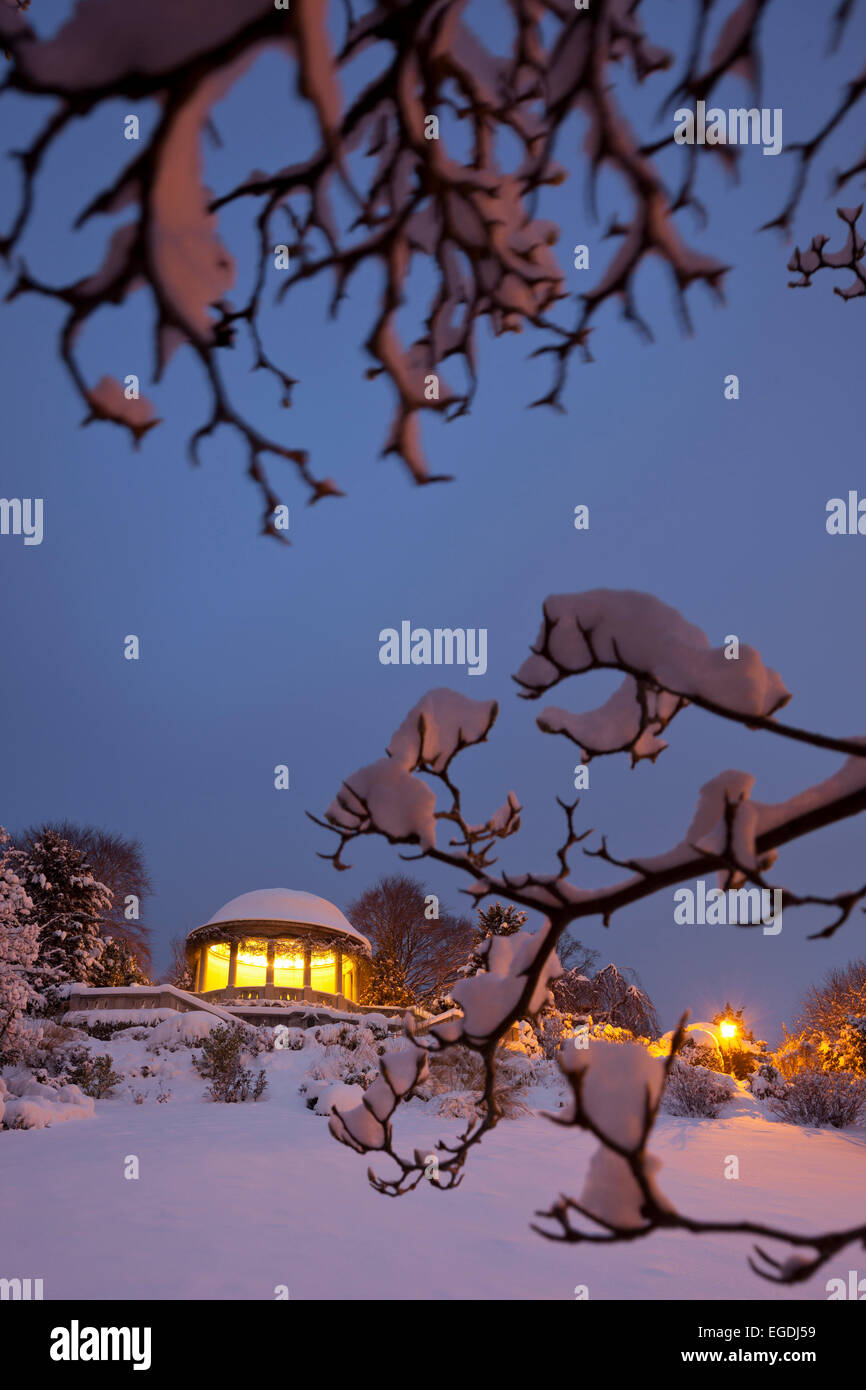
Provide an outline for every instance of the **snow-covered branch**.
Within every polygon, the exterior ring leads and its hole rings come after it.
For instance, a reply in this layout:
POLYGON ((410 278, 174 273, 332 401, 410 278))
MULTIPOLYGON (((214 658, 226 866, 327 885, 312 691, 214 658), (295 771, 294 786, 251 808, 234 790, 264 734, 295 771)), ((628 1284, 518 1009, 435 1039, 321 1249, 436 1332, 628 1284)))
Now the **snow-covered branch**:
POLYGON ((838 1232, 803 1234, 753 1221, 705 1221, 678 1212, 660 1190, 657 1180, 661 1164, 648 1147, 665 1087, 684 1037, 686 1016, 682 1017, 667 1058, 653 1057, 645 1048, 633 1043, 615 1045, 591 1039, 583 1049, 575 1039, 566 1040, 557 1059, 571 1091, 571 1105, 546 1117, 559 1125, 579 1127, 598 1139, 579 1200, 563 1195, 548 1209, 535 1214, 549 1224, 532 1228, 549 1240, 571 1243, 617 1244, 643 1238, 661 1230, 680 1230, 695 1234, 742 1234, 783 1243, 791 1253, 779 1260, 758 1244, 748 1263, 757 1274, 779 1284, 803 1283, 845 1246, 866 1242, 866 1223, 838 1232))
MULTIPOLYGON (((622 907, 696 876, 720 873, 731 884, 748 880, 759 884, 783 845, 866 809, 866 739, 838 738, 780 723, 774 713, 791 698, 779 675, 765 666, 757 650, 740 643, 736 660, 728 660, 723 649, 711 649, 706 634, 654 597, 629 591, 598 590, 546 599, 540 635, 516 677, 527 698, 535 698, 567 677, 605 668, 626 673, 622 686, 601 708, 580 715, 551 706, 536 721, 542 732, 563 734, 581 747, 585 761, 599 753, 629 752, 633 764, 645 756, 654 761, 666 745, 658 735, 688 703, 718 718, 848 756, 831 776, 779 803, 764 803, 753 799, 754 775, 726 769, 701 787, 696 810, 680 842, 660 855, 613 856, 603 836, 599 847, 582 851, 627 871, 627 877, 602 888, 586 889, 573 882, 568 851, 592 832, 578 832, 573 821, 578 804, 559 801, 567 821, 556 872, 497 872, 497 845, 520 830, 522 806, 512 790, 501 808, 476 825, 466 819, 452 765, 463 750, 488 741, 499 708, 495 701, 475 700, 446 688, 429 692, 410 712, 387 746, 386 756, 347 777, 320 823, 338 834, 338 848, 326 857, 343 869, 345 847, 365 835, 384 835, 390 843, 418 847, 418 853, 473 875, 467 891, 477 901, 492 893, 572 920, 598 914, 607 922, 622 907), (440 821, 456 827, 457 833, 443 844, 438 833, 440 821), (443 804, 437 804, 437 787, 445 793, 443 804)), ((852 894, 808 898, 787 892, 789 906, 827 901, 847 910, 832 930, 849 916, 852 894)))
MULTIPOLYGON (((670 271, 682 316, 687 319, 686 291, 701 282, 719 295, 726 267, 685 240, 676 220, 681 209, 695 207, 696 147, 682 151, 688 173, 678 192, 669 192, 655 159, 673 137, 646 142, 631 128, 620 93, 624 82, 642 83, 674 66, 675 56, 652 43, 637 0, 596 0, 585 10, 563 0, 510 0, 500 5, 502 32, 495 52, 470 27, 465 0, 365 0, 360 13, 319 0, 295 0, 286 9, 266 0, 153 0, 147 7, 82 0, 55 34, 37 38, 18 3, 0 5, 0 38, 11 60, 1 91, 54 105, 29 144, 17 151, 22 191, 0 244, 3 256, 19 255, 10 295, 41 294, 63 306, 60 353, 91 421, 111 421, 127 430, 135 444, 159 423, 151 401, 129 395, 111 374, 90 382, 76 353, 83 332, 102 305, 123 306, 140 287, 149 290, 154 314, 155 382, 183 344, 197 356, 209 394, 208 414, 189 439, 190 458, 198 462, 201 444, 224 425, 238 433, 264 505, 264 531, 284 539, 272 516, 280 498, 264 467, 268 456, 290 463, 312 502, 341 493, 334 479, 313 473, 305 447, 262 429, 235 403, 225 369, 226 351, 246 339, 254 368, 272 377, 281 405, 290 407, 298 376, 267 344, 261 313, 267 299, 286 303, 304 282, 329 280, 336 314, 357 272, 374 267, 381 294, 363 343, 371 378, 384 376, 396 404, 384 447, 422 484, 443 479, 427 466, 419 424, 425 410, 453 420, 470 410, 475 393, 478 328, 486 321, 497 335, 533 327, 554 367, 552 387, 533 404, 559 408, 572 355, 589 358, 589 338, 601 308, 612 301, 640 332, 650 334, 635 298, 636 276, 647 258, 660 259, 670 271), (69 215, 75 227, 110 218, 107 248, 87 276, 51 283, 19 258, 45 161, 70 127, 120 97, 135 110, 151 102, 134 155, 120 168, 105 169, 98 191, 69 215), (267 51, 282 53, 293 66, 297 94, 312 114, 311 147, 283 168, 253 172, 216 195, 203 184, 204 140, 214 131, 213 110, 267 51), (618 243, 614 257, 582 294, 572 327, 552 317, 570 285, 554 247, 560 230, 537 215, 538 194, 568 177, 556 155, 564 127, 576 113, 586 123, 584 147, 592 211, 600 174, 616 173, 627 206, 611 219, 605 235, 618 243), (223 210, 249 206, 256 247, 252 287, 240 303, 230 300, 237 269, 224 241, 223 210), (419 261, 433 270, 428 298, 417 308, 411 342, 401 336, 410 280, 419 261), (462 379, 450 385, 441 373, 454 358, 462 379)), ((696 27, 664 112, 674 97, 706 100, 730 74, 754 81, 765 0, 742 0, 717 27, 718 0, 695 0, 696 27)), ((859 103, 863 82, 852 84, 826 129, 808 146, 802 176, 826 136, 859 103)), ((732 147, 707 147, 708 157, 737 158, 732 147)))
MULTIPOLYGON (((547 913, 542 929, 491 938, 484 945, 484 967, 451 989, 463 1015, 441 1023, 414 1044, 419 1053, 462 1045, 480 1055, 486 1080, 478 1113, 454 1143, 437 1146, 437 1185, 456 1186, 469 1152, 499 1120, 494 1101, 497 1047, 510 1025, 541 1010, 561 972, 555 946, 569 925, 581 916, 601 916, 606 924, 617 910, 683 882, 717 873, 728 887, 749 882, 762 888, 781 847, 866 809, 866 738, 838 739, 776 723, 775 712, 791 698, 778 675, 765 666, 758 652, 742 645, 731 662, 675 610, 646 594, 596 591, 547 599, 541 634, 516 679, 533 698, 568 676, 602 668, 623 671, 626 679, 615 697, 588 715, 546 709, 537 722, 542 731, 563 733, 583 747, 585 756, 618 751, 655 759, 664 746, 658 735, 689 702, 719 718, 848 755, 841 769, 779 804, 753 800, 754 775, 734 770, 724 771, 701 787, 697 807, 681 841, 661 855, 617 858, 605 841, 582 852, 627 873, 606 888, 583 888, 572 881, 569 850, 592 832, 577 833, 573 820, 578 805, 560 802, 567 823, 556 872, 513 874, 495 870, 494 848, 519 830, 521 806, 515 793, 479 825, 466 820, 453 764, 463 750, 489 741, 498 705, 440 688, 424 696, 394 733, 384 757, 347 778, 319 824, 337 833, 338 849, 328 857, 341 869, 344 847, 365 835, 377 835, 472 875, 467 892, 477 901, 494 894, 547 913), (441 821, 458 830, 445 845, 436 838, 441 821)), ((637 1047, 597 1043, 587 1060, 573 1044, 560 1058, 574 1098, 570 1113, 553 1117, 589 1130, 601 1141, 580 1202, 564 1197, 545 1214, 559 1226, 558 1240, 631 1240, 661 1227, 754 1234, 814 1251, 783 1263, 759 1251, 758 1272, 784 1283, 805 1278, 841 1247, 866 1235, 866 1227, 808 1238, 752 1223, 707 1223, 678 1215, 657 1190, 647 1143, 684 1025, 664 1061, 637 1047), (590 1218, 603 1234, 586 1234, 571 1225, 571 1213, 590 1218), (607 1098, 605 1113, 587 1106, 592 1092, 607 1098)), ((370 1173, 377 1190, 396 1196, 415 1187, 425 1173, 426 1156, 402 1157, 394 1146, 390 1120, 401 1091, 392 1086, 353 1120, 342 1114, 333 1128, 342 1142, 387 1155, 399 1168, 396 1179, 370 1173)), ((785 906, 833 906, 838 914, 820 935, 832 935, 866 896, 866 885, 833 896, 782 891, 785 906)))
MULTIPOLYGON (((831 238, 822 234, 814 236, 809 248, 802 252, 796 247, 787 269, 800 275, 800 280, 788 282, 791 287, 811 287, 813 275, 822 269, 841 270, 850 270, 855 277, 851 283, 844 287, 834 286, 834 293, 846 301, 866 295, 866 270, 862 264, 866 243, 857 226, 857 222, 863 211, 863 203, 856 207, 837 209, 837 215, 848 228, 848 235, 844 246, 835 252, 825 252, 824 248, 831 238)), ((859 167, 859 171, 866 171, 866 159, 859 167)))

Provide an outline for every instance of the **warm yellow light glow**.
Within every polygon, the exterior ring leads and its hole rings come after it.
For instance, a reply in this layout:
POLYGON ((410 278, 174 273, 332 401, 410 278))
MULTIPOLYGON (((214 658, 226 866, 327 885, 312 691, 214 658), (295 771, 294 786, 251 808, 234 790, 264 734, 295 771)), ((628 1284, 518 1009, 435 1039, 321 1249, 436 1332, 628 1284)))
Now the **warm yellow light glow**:
MULTIPOLYGON (((234 984, 239 987, 264 986, 267 982, 269 941, 257 938, 238 941, 234 984)), ((302 988, 305 983, 305 955, 296 942, 275 940, 273 944, 273 983, 279 987, 302 988)), ((333 951, 314 947, 311 942, 309 983, 313 989, 326 993, 341 992, 343 981, 337 979, 336 956, 333 951)), ((229 942, 214 942, 205 947, 206 971, 202 988, 206 990, 224 988, 228 985, 231 946, 229 942)), ((352 985, 350 993, 354 998, 354 984, 350 962, 344 959, 343 969, 352 985)))
POLYGON ((726 1020, 720 1023, 720 1031, 721 1037, 729 1039, 735 1037, 737 1033, 737 1026, 736 1022, 726 1020))

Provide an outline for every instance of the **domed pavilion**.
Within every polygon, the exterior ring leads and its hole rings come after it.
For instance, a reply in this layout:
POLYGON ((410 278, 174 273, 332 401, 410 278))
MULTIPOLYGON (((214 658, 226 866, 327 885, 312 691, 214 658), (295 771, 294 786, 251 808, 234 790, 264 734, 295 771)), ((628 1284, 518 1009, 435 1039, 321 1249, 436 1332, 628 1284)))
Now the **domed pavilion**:
POLYGON ((205 923, 187 934, 187 954, 194 971, 194 992, 215 1002, 251 999, 305 1001, 349 1010, 359 996, 359 987, 371 953, 369 940, 354 929, 338 907, 322 898, 306 892, 275 888, 246 893, 228 902, 205 923))

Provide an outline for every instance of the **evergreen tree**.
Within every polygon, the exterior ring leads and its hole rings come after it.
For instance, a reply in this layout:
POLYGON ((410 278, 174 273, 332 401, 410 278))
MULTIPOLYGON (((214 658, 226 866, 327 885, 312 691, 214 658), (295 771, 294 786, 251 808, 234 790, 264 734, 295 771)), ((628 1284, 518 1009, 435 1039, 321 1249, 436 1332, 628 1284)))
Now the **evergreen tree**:
POLYGON ((478 909, 478 922, 475 928, 473 947, 469 959, 459 973, 464 977, 473 976, 486 968, 485 960, 488 948, 487 944, 493 936, 509 936, 521 930, 527 919, 527 913, 511 904, 504 906, 498 901, 487 909, 478 909))
POLYGON ((30 979, 30 973, 37 958, 39 928, 32 911, 32 902, 12 866, 8 833, 0 826, 0 1061, 15 1059, 21 1040, 19 1020, 29 1005, 37 1001, 38 995, 30 979))
POLYGON ((401 963, 388 955, 374 955, 368 980, 361 991, 360 1003, 408 1007, 416 1002, 411 990, 407 987, 405 970, 401 963))
POLYGON ((120 987, 135 984, 148 984, 149 980, 141 968, 136 952, 128 941, 115 939, 109 936, 104 939, 104 948, 101 956, 91 974, 90 983, 96 986, 105 987, 113 986, 120 987))
POLYGON ((146 866, 142 847, 138 841, 114 832, 65 820, 57 822, 47 822, 29 827, 14 837, 18 847, 28 851, 49 832, 54 832, 84 854, 91 872, 111 893, 111 905, 102 917, 101 930, 104 937, 128 941, 133 948, 141 969, 145 971, 151 968, 150 930, 140 915, 146 901, 152 894, 153 888, 146 866))
POLYGON ((84 853, 53 830, 47 830, 42 838, 26 848, 9 852, 10 863, 33 903, 32 911, 39 928, 38 954, 32 973, 32 983, 39 991, 68 982, 92 984, 105 948, 99 926, 112 905, 110 891, 94 878, 84 853))

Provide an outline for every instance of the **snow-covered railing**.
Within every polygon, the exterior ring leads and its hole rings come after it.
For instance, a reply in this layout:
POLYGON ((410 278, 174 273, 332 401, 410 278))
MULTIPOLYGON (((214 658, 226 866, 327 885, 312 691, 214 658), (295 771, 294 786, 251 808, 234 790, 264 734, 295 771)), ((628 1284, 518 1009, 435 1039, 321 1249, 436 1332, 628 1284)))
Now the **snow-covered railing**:
POLYGON ((99 1010, 151 1010, 167 1008, 180 1012, 202 1010, 226 1022, 241 1026, 247 1026, 243 1021, 231 1013, 194 995, 167 984, 151 986, 94 987, 72 984, 66 998, 66 1013, 99 1010))
POLYGON ((413 1032, 417 1036, 426 1034, 434 1027, 462 1017, 462 1011, 457 1008, 453 1008, 438 1015, 417 1019, 413 1032))

